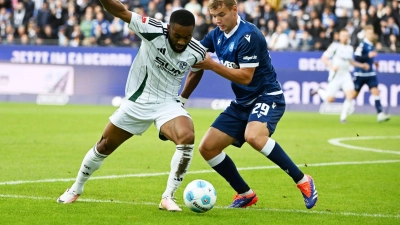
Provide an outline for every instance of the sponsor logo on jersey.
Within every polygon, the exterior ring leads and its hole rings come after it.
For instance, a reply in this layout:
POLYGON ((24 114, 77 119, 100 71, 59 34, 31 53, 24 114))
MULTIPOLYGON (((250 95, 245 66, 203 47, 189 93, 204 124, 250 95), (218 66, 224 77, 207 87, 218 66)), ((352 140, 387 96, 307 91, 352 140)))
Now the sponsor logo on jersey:
POLYGON ((224 61, 221 60, 221 64, 225 66, 225 67, 232 68, 234 69, 239 68, 234 62, 224 61))
POLYGON ((185 71, 181 71, 175 68, 174 67, 174 66, 170 64, 163 59, 157 56, 155 60, 156 63, 158 68, 165 71, 174 76, 176 76, 182 74, 186 72, 186 69, 185 71))
POLYGON ((248 34, 243 37, 246 39, 249 43, 250 41, 250 37, 252 36, 248 34))
POLYGON ((142 23, 146 23, 147 17, 142 17, 142 23))
POLYGON ((232 52, 234 47, 234 42, 231 42, 229 45, 229 51, 232 52))
POLYGON ((248 60, 257 59, 257 56, 255 55, 251 56, 245 56, 244 55, 243 60, 248 60))

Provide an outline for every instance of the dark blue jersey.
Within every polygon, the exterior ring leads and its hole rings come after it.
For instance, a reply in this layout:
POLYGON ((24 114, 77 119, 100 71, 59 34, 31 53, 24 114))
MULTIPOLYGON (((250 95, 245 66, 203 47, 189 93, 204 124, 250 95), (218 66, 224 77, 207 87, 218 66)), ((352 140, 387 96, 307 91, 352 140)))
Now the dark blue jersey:
POLYGON ((239 18, 238 16, 238 24, 228 35, 217 27, 206 35, 201 42, 202 45, 207 48, 209 52, 215 52, 221 64, 232 69, 255 67, 256 68, 251 82, 247 85, 243 85, 231 82, 232 89, 236 97, 236 102, 240 104, 249 104, 262 94, 273 95, 282 94, 281 87, 277 81, 277 77, 274 68, 271 63, 271 59, 268 50, 266 41, 260 30, 254 25, 239 18))
POLYGON ((354 55, 354 60, 361 63, 368 63, 370 68, 368 69, 370 70, 366 70, 359 68, 355 67, 354 70, 354 76, 373 76, 377 75, 373 68, 374 60, 374 58, 369 58, 368 55, 371 51, 374 51, 374 47, 372 43, 366 39, 364 39, 359 45, 356 49, 354 55))

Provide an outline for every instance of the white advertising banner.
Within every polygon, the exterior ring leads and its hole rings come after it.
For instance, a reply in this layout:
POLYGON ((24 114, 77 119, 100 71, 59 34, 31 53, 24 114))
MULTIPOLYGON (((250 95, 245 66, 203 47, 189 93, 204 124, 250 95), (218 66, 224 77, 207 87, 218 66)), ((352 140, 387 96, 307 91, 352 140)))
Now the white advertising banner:
POLYGON ((29 65, 5 63, 0 63, 0 94, 50 94, 73 95, 74 91, 74 68, 70 66, 42 65, 29 65))

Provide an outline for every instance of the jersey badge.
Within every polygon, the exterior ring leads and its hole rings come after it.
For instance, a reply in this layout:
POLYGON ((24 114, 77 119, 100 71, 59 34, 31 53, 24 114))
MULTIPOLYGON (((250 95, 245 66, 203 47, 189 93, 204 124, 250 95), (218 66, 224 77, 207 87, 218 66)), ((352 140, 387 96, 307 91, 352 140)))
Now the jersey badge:
POLYGON ((142 17, 142 23, 146 23, 147 17, 142 17))
POLYGON ((184 70, 188 67, 188 63, 183 61, 179 61, 177 64, 179 68, 179 69, 184 70))
POLYGON ((234 47, 234 42, 231 42, 229 46, 229 51, 232 52, 234 47))
POLYGON ((219 45, 221 41, 221 39, 218 39, 217 45, 219 45))

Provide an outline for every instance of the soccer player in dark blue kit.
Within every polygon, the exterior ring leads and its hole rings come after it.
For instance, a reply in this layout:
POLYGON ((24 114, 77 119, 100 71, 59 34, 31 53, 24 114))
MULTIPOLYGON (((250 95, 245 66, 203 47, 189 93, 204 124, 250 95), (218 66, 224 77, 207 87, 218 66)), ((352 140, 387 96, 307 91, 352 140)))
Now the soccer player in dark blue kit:
MULTIPOLYGON (((274 69, 272 65, 265 38, 257 27, 250 23, 243 20, 238 16, 236 0, 210 0, 208 6, 210 13, 218 26, 208 34, 200 43, 210 52, 215 52, 221 64, 212 60, 209 55, 203 60, 192 67, 210 70, 231 81, 232 89, 236 97, 227 109, 219 115, 202 139, 199 148, 201 154, 208 164, 225 179, 237 193, 230 207, 235 208, 243 208, 253 205, 258 201, 258 197, 243 179, 239 173, 233 161, 223 150, 231 144, 240 148, 246 142, 277 165, 291 177, 301 191, 307 208, 312 208, 316 203, 318 195, 312 176, 303 174, 276 141, 270 138, 285 110, 285 100, 274 69)), ((193 88, 186 86, 180 95, 184 98, 188 98, 193 88)), ((189 73, 188 79, 194 79, 195 73, 189 73)))
POLYGON ((381 105, 378 87, 378 82, 375 69, 373 69, 374 59, 377 55, 377 53, 374 49, 374 45, 373 42, 375 37, 373 25, 368 25, 364 27, 365 37, 364 39, 355 50, 354 57, 355 61, 362 63, 368 63, 370 68, 366 70, 359 68, 355 67, 354 74, 355 98, 357 96, 364 84, 367 84, 369 88, 371 93, 374 97, 375 101, 375 105, 377 112, 377 122, 383 122, 389 120, 390 116, 385 114, 382 110, 382 105, 381 105))

